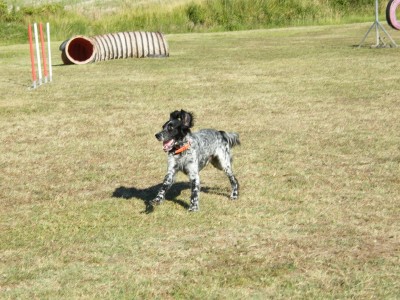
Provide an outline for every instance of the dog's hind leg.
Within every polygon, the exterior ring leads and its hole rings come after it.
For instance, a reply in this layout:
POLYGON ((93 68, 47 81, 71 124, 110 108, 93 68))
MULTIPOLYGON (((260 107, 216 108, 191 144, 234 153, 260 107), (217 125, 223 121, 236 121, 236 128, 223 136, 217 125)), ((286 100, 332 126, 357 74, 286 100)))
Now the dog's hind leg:
POLYGON ((231 185, 232 190, 231 192, 230 199, 233 200, 237 200, 239 195, 239 183, 238 181, 234 175, 232 169, 232 165, 231 163, 232 161, 230 153, 228 149, 223 149, 225 150, 218 151, 211 161, 211 164, 218 169, 223 170, 228 177, 231 185))
POLYGON ((239 185, 238 181, 234 175, 232 174, 234 173, 226 173, 228 176, 231 184, 232 190, 230 197, 231 200, 237 200, 239 195, 239 185))

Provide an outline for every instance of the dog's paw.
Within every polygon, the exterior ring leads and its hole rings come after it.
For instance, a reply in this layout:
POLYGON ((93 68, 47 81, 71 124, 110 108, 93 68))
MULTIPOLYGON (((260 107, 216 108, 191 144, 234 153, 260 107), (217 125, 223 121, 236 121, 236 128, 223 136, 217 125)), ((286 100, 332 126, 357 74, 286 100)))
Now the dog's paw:
POLYGON ((232 192, 232 194, 230 196, 230 200, 238 200, 239 195, 238 194, 237 192, 232 192))
POLYGON ((198 205, 190 205, 189 209, 187 210, 190 212, 195 212, 199 211, 199 209, 198 205))
POLYGON ((160 205, 163 201, 164 200, 158 197, 157 197, 154 199, 149 201, 150 204, 156 206, 156 205, 160 205))

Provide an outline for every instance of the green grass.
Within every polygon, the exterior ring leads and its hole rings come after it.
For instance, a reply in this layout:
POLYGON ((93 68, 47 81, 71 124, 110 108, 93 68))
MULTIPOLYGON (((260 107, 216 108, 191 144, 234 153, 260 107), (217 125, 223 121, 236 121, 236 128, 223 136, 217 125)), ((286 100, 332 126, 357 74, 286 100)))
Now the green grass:
MULTIPOLYGON (((397 299, 400 286, 399 185, 400 142, 398 72, 400 65, 397 49, 354 48, 371 24, 296 28, 220 33, 167 35, 171 56, 167 59, 138 59, 109 61, 95 64, 64 66, 57 51, 59 42, 52 43, 54 81, 31 91, 28 45, 0 46, 0 103, 0 271, 0 299, 60 298, 253 299, 320 299, 355 298, 397 299), (166 170, 166 157, 154 135, 172 110, 184 108, 197 114, 195 129, 210 127, 240 132, 242 146, 234 149, 234 170, 241 184, 240 200, 229 202, 229 182, 220 171, 208 167, 201 173, 202 189, 199 213, 187 213, 186 208, 190 195, 186 177, 181 175, 165 203, 146 215, 144 200, 153 198, 166 170)), ((396 41, 400 40, 399 32, 390 31, 396 41)))
MULTIPOLYGON (((24 43, 27 38, 26 29, 29 23, 40 22, 49 22, 51 26, 52 38, 56 40, 65 40, 74 35, 85 35, 89 36, 114 32, 142 30, 151 31, 160 31, 166 33, 207 32, 250 30, 305 25, 327 25, 363 22, 373 19, 374 5, 372 1, 366 0, 335 0, 331 1, 321 0, 255 0, 251 1, 243 0, 204 0, 130 1, 122 0, 112 1, 108 0, 92 1, 70 0, 48 1, 4 0, 0 0, 0 44, 24 43)), ((387 3, 380 3, 380 14, 384 14, 387 3)))

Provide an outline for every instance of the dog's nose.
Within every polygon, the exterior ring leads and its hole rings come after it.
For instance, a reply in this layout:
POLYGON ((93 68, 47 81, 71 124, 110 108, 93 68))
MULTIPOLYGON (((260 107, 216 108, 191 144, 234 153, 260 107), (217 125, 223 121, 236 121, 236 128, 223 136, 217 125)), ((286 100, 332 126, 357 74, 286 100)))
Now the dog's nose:
POLYGON ((156 140, 161 140, 161 133, 157 133, 156 135, 155 133, 155 137, 158 139, 156 140))

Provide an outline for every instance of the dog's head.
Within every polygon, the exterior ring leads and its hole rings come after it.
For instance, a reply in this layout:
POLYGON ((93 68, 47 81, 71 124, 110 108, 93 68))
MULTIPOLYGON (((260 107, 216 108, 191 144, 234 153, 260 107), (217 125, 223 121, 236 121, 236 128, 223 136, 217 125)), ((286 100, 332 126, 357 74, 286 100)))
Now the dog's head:
POLYGON ((189 133, 194 121, 193 114, 183 110, 179 111, 175 111, 170 114, 170 119, 162 126, 162 130, 154 136, 159 140, 163 142, 163 151, 167 152, 171 151, 175 146, 179 145, 185 136, 189 133))

